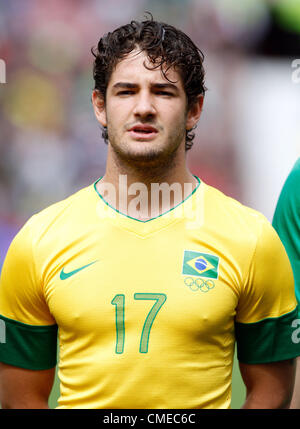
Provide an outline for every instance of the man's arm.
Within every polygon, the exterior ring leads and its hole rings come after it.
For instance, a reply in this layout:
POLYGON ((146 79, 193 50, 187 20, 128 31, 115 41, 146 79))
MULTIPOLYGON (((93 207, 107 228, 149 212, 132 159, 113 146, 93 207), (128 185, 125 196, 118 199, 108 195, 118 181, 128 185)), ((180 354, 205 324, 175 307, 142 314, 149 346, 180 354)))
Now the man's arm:
MULTIPOLYGON (((276 207, 273 220, 273 225, 279 236, 285 248, 290 260, 293 270, 296 296, 299 303, 300 303, 300 227, 300 196, 299 192, 300 182, 300 158, 299 158, 287 178, 281 191, 276 207)), ((300 409, 300 358, 297 358, 297 364, 296 377, 294 393, 291 404, 291 408, 300 409)))
POLYGON ((242 408, 247 409, 284 409, 289 408, 293 392, 295 376, 295 369, 296 365, 294 359, 264 364, 248 364, 240 363, 240 369, 243 380, 246 386, 246 400, 242 408))
POLYGON ((48 306, 45 294, 43 280, 44 274, 41 268, 41 262, 37 259, 38 249, 34 249, 34 236, 38 242, 36 230, 32 230, 35 220, 34 216, 26 223, 13 240, 7 253, 2 269, 0 279, 0 326, 2 330, 2 335, 0 347, 0 401, 3 408, 48 408, 48 399, 53 383, 57 358, 57 324, 48 306))
POLYGON ((44 409, 49 408, 48 403, 48 399, 53 385, 55 373, 55 367, 47 370, 30 370, 1 363, 0 364, 0 402, 3 409, 44 409))
POLYGON ((300 388, 299 390, 300 383, 300 359, 298 356, 297 361, 296 375, 295 382, 295 386, 293 395, 290 407, 292 409, 300 409, 300 388))

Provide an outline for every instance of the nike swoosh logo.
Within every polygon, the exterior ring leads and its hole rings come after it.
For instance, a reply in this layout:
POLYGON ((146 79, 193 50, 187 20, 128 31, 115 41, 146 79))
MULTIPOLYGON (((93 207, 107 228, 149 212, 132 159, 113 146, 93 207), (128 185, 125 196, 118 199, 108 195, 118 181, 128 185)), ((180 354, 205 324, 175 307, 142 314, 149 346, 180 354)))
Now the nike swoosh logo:
POLYGON ((61 280, 65 280, 82 270, 93 264, 97 262, 98 261, 94 261, 77 269, 67 273, 65 272, 64 271, 64 267, 61 271, 60 274, 60 278, 61 280))

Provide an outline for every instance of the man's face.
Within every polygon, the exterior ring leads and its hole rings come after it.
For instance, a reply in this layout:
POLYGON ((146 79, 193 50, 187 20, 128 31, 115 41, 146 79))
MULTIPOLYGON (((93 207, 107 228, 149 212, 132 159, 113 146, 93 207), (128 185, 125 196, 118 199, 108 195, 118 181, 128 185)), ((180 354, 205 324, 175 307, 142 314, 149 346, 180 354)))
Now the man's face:
POLYGON ((154 67, 149 61, 145 52, 137 53, 136 49, 118 63, 112 74, 107 88, 105 105, 101 113, 97 115, 98 119, 108 129, 108 138, 113 150, 122 158, 128 161, 146 162, 158 160, 162 161, 172 156, 181 145, 184 152, 186 130, 188 125, 186 108, 187 104, 187 99, 179 73, 172 69, 168 71, 167 75, 172 84, 163 75, 160 69, 148 70, 142 63, 146 62, 147 66, 154 67))

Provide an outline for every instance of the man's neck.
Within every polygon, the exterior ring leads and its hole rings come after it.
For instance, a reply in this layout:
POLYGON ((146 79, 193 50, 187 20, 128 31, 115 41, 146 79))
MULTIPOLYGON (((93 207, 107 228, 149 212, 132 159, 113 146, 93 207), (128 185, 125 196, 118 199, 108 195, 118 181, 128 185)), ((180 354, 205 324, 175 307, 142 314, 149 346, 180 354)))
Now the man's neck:
POLYGON ((188 169, 185 161, 181 163, 173 163, 172 168, 168 168, 167 164, 156 166, 134 166, 130 164, 112 162, 108 160, 105 174, 101 180, 97 183, 97 190, 110 205, 115 209, 126 214, 131 215, 130 210, 134 212, 134 217, 140 220, 147 220, 165 213, 180 203, 191 194, 198 184, 197 180, 188 169))

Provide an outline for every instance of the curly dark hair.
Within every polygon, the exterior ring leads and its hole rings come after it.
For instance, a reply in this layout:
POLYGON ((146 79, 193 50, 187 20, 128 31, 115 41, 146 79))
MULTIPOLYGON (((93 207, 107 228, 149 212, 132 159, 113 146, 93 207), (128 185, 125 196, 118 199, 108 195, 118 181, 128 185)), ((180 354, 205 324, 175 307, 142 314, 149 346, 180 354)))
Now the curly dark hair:
MULTIPOLYGON (((153 65, 152 69, 160 68, 165 78, 170 81, 166 75, 169 68, 175 67, 181 76, 187 99, 187 109, 189 110, 196 101, 198 95, 204 96, 206 89, 204 82, 204 71, 203 64, 204 56, 202 52, 191 40, 185 33, 168 24, 154 21, 150 13, 150 18, 142 22, 133 21, 129 24, 119 27, 111 33, 107 33, 100 39, 96 48, 92 48, 91 52, 95 57, 93 69, 93 75, 95 83, 94 89, 99 91, 105 102, 108 83, 114 68, 125 56, 138 47, 141 52, 146 52, 149 59, 153 65)), ((195 134, 193 132, 194 128, 186 131, 186 140, 185 149, 188 150, 192 147, 195 134)), ((108 137, 107 128, 103 126, 102 136, 107 144, 108 137)))

